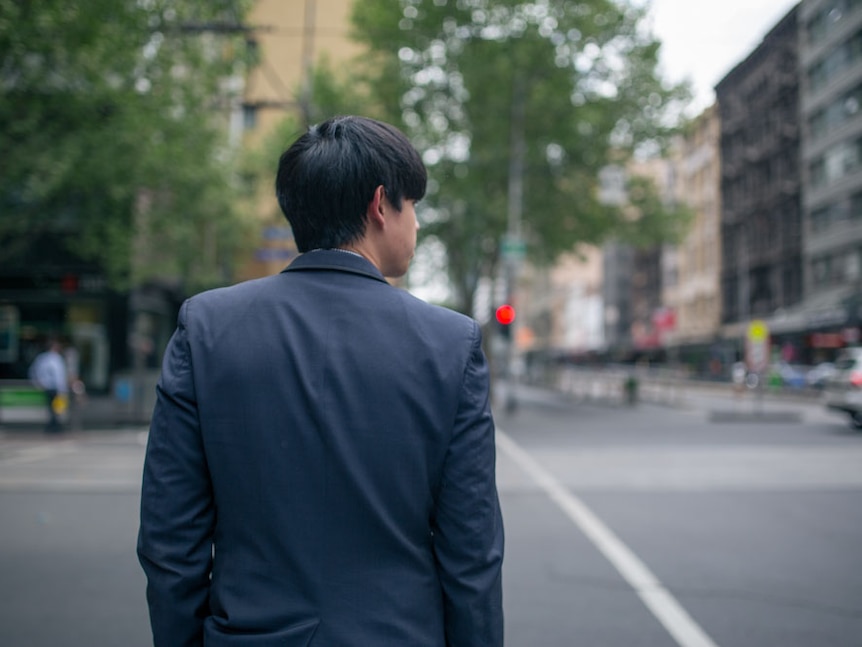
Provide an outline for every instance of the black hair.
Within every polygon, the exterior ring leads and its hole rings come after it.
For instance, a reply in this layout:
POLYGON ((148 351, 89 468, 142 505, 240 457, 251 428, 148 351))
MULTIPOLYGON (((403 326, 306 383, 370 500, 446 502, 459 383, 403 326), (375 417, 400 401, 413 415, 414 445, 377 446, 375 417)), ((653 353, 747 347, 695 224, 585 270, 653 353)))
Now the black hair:
POLYGON ((389 124, 360 116, 338 116, 311 127, 280 156, 275 187, 279 205, 292 228, 298 251, 303 252, 319 248, 332 248, 347 245, 361 238, 365 234, 367 208, 377 187, 383 185, 387 200, 400 212, 403 199, 420 200, 426 192, 427 172, 419 154, 402 132, 389 124))

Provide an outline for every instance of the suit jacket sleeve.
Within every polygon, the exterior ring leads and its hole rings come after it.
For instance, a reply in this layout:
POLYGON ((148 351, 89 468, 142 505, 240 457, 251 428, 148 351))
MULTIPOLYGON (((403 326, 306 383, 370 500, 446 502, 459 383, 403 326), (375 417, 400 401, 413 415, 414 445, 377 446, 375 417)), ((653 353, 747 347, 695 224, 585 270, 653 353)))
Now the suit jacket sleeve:
POLYGON ((178 326, 167 348, 157 391, 157 399, 151 424, 144 466, 138 551, 139 559, 148 579, 147 596, 155 647, 201 645, 203 621, 208 614, 209 579, 212 563, 212 538, 215 516, 211 486, 201 439, 186 322, 190 301, 181 308, 178 326))
POLYGON ((503 526, 495 479, 495 449, 494 424, 490 410, 488 369, 481 347, 481 336, 478 325, 474 324, 471 352, 464 374, 460 401, 438 495, 433 529, 435 551, 444 598, 447 645, 451 647, 501 647, 503 643, 502 589, 501 570, 503 555, 503 526))

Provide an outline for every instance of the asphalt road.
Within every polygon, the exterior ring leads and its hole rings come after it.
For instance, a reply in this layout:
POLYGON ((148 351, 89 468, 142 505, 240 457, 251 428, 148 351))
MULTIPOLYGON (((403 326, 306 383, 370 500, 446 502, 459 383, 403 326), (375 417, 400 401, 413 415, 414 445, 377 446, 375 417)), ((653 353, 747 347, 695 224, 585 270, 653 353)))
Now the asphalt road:
POLYGON ((131 432, 81 433, 58 439, 46 439, 37 431, 5 435, 0 441, 0 641, 4 647, 144 647, 151 644, 144 595, 145 581, 135 556, 140 474, 143 455, 142 435, 131 432))
MULTIPOLYGON (((795 413, 798 421, 784 424, 757 418, 729 423, 711 422, 710 411, 753 412, 752 404, 700 394, 675 399, 676 407, 642 404, 632 408, 584 401, 538 391, 521 390, 515 415, 498 414, 498 478, 508 538, 504 585, 508 647, 600 646, 605 647, 830 647, 862 647, 862 519, 858 503, 862 488, 862 433, 814 405, 794 402, 766 403, 766 412, 795 413)), ((61 439, 46 439, 36 432, 0 434, 0 644, 4 647, 133 647, 149 645, 143 578, 134 554, 140 470, 145 434, 128 431, 80 432, 61 439)))
POLYGON ((790 401, 758 403, 699 395, 687 397, 675 408, 641 405, 631 408, 594 404, 535 392, 521 396, 517 415, 497 418, 501 432, 499 482, 508 532, 506 586, 507 636, 510 645, 572 646, 727 647, 776 646, 789 647, 862 646, 862 518, 857 507, 862 488, 862 434, 815 404, 790 401), (739 414, 733 423, 711 423, 716 412, 739 414), (794 415, 794 423, 774 422, 794 415))

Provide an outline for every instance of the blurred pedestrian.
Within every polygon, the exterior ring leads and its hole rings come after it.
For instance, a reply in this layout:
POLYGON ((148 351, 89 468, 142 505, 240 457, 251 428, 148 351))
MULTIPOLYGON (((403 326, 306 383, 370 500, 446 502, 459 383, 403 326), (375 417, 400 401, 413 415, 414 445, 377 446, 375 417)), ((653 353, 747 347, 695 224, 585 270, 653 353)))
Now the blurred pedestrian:
POLYGON ((745 363, 741 361, 737 361, 733 363, 731 372, 732 376, 733 389, 735 394, 737 397, 741 396, 744 392, 746 384, 747 369, 745 363))
POLYGON ((44 392, 47 412, 47 421, 45 429, 46 433, 58 433, 64 431, 61 417, 67 410, 69 386, 67 376, 67 370, 62 353, 62 347, 58 339, 50 338, 46 350, 37 355, 30 367, 29 372, 29 379, 44 392))
POLYGON ((280 158, 275 191, 302 253, 280 274, 197 295, 184 303, 163 364, 145 460, 138 553, 148 579, 148 600, 155 645, 247 644, 441 647, 500 647, 503 643, 501 576, 503 528, 495 481, 494 423, 490 412, 488 370, 475 320, 423 302, 384 280, 404 275, 415 250, 417 231, 415 204, 425 193, 426 173, 420 157, 400 130, 362 117, 338 117, 310 128, 280 158))
POLYGON ((81 418, 81 409, 86 399, 86 387, 80 376, 80 354, 72 339, 63 338, 63 356, 66 368, 69 391, 69 425, 74 430, 80 429, 82 423, 81 418))

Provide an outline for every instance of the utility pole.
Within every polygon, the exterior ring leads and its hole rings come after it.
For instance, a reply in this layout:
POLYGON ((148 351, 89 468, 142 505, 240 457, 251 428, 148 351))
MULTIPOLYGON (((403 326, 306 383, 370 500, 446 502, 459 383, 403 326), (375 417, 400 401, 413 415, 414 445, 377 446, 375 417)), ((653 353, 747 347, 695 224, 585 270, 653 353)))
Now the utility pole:
POLYGON ((299 105, 305 127, 310 125, 313 117, 311 108, 313 88, 312 70, 314 57, 314 38, 316 26, 316 0, 305 0, 304 25, 302 39, 302 87, 299 105))

